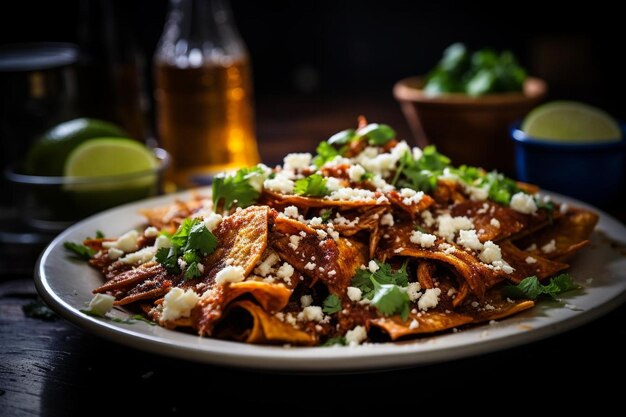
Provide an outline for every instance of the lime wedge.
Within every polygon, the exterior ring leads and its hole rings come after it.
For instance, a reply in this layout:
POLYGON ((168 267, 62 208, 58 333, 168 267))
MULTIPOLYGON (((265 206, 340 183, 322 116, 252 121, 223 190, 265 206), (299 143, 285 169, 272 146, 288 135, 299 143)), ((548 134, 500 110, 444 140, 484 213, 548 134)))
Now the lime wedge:
POLYGON ((522 130, 529 136, 536 139, 576 142, 611 142, 621 140, 622 134, 619 124, 607 113, 600 109, 583 103, 572 101, 555 101, 537 107, 527 115, 522 124, 522 130))

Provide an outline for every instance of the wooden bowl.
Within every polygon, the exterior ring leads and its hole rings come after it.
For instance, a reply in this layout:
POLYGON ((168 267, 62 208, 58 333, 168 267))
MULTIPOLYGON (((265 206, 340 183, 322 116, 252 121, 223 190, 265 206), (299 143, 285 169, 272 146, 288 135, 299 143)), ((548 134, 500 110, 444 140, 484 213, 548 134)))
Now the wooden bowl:
POLYGON ((475 97, 459 93, 453 93, 435 96, 425 93, 422 89, 424 82, 424 77, 410 77, 396 83, 393 90, 394 96, 398 101, 419 146, 423 147, 429 144, 434 144, 440 152, 450 157, 455 165, 465 164, 483 167, 488 170, 496 169, 511 175, 514 171, 513 144, 508 134, 511 125, 523 117, 544 98, 547 91, 547 84, 541 79, 530 77, 525 81, 523 93, 498 93, 475 97))

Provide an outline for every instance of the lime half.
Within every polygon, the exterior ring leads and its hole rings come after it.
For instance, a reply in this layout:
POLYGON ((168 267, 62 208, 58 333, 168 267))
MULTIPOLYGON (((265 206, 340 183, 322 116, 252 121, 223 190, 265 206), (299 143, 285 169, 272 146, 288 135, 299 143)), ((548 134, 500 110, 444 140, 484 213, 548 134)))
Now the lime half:
POLYGON ((583 103, 572 101, 555 101, 537 107, 527 115, 522 124, 522 129, 526 135, 539 140, 541 139, 574 142, 580 143, 585 142, 589 143, 596 142, 611 142, 621 140, 622 134, 619 124, 605 111, 583 103))

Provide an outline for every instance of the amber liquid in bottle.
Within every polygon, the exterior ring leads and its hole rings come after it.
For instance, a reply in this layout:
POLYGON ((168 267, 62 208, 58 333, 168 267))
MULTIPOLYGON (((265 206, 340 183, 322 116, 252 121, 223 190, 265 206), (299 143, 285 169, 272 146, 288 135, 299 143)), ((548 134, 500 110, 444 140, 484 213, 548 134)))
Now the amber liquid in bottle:
POLYGON ((179 68, 171 64, 156 62, 156 92, 158 129, 161 146, 168 150, 173 158, 173 165, 169 173, 169 180, 182 187, 206 184, 212 175, 219 172, 257 164, 259 160, 254 130, 251 73, 248 61, 243 59, 225 65, 206 63, 198 67, 179 68))

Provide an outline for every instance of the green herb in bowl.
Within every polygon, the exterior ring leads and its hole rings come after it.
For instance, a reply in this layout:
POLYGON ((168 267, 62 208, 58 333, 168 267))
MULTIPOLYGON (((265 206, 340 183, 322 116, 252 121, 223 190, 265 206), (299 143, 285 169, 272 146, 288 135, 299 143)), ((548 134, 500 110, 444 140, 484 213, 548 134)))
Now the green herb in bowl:
POLYGON ((428 94, 437 95, 449 93, 462 93, 472 96, 479 96, 492 93, 505 92, 522 92, 524 82, 526 78, 526 72, 518 63, 512 52, 504 51, 499 54, 490 49, 482 49, 470 54, 463 43, 455 43, 446 49, 441 60, 433 70, 428 74, 424 90, 428 94))

